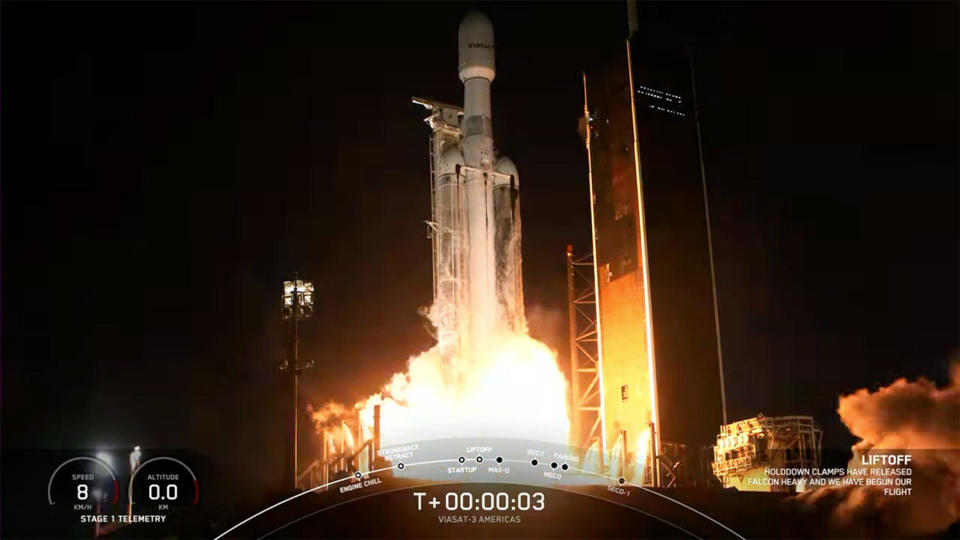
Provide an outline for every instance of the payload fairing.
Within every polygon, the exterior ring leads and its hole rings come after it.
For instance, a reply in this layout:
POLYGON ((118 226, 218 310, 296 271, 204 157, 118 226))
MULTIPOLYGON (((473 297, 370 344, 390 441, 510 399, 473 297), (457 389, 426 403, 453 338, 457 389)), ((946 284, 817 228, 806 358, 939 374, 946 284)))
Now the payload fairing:
POLYGON ((437 338, 446 358, 463 358, 483 353, 490 336, 500 331, 522 331, 524 325, 520 245, 519 187, 517 169, 509 158, 496 156, 493 140, 490 87, 495 75, 493 26, 485 15, 475 12, 466 16, 459 28, 459 76, 464 86, 464 108, 418 98, 413 100, 432 111, 426 121, 431 127, 431 176, 432 218, 429 223, 433 245, 434 302, 429 316, 437 330, 437 338))

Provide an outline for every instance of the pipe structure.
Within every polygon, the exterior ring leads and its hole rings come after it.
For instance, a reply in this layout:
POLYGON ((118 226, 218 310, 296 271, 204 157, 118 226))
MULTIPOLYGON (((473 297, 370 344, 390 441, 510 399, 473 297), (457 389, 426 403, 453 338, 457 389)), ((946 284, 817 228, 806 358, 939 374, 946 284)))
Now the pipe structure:
POLYGON ((374 405, 374 423, 373 446, 374 459, 371 462, 375 461, 381 446, 381 405, 374 405))

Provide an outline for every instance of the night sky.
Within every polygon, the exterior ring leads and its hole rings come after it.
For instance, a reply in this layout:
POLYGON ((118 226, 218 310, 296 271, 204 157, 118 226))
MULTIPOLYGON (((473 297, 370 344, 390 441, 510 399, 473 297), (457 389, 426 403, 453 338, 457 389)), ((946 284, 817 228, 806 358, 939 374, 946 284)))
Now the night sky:
MULTIPOLYGON (((427 134, 423 111, 408 100, 413 95, 460 103, 455 32, 470 4, 4 3, 2 13, 2 441, 5 448, 186 447, 207 455, 238 488, 267 489, 280 478, 286 402, 277 365, 284 355, 284 328, 279 316, 281 282, 298 271, 319 289, 317 316, 302 328, 301 356, 317 361, 303 383, 308 399, 352 402, 371 393, 432 342, 416 309, 431 300, 427 134)), ((643 4, 640 32, 661 43, 694 48, 714 234, 730 419, 763 414, 813 414, 825 427, 824 447, 845 448, 853 442, 834 412, 838 394, 921 374, 942 382, 960 343, 958 228, 958 7, 945 3, 643 4)), ((495 143, 519 168, 522 184, 524 280, 528 309, 542 313, 533 329, 566 359, 564 246, 588 250, 590 231, 585 152, 575 130, 583 106, 580 74, 626 35, 624 4, 612 3, 483 4, 497 31, 497 75, 492 91, 495 143)))

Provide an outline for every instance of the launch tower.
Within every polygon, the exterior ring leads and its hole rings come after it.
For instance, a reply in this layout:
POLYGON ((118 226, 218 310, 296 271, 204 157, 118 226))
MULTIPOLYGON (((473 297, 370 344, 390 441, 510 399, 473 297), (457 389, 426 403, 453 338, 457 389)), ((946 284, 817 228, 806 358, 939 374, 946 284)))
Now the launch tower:
POLYGON ((675 460, 669 448, 697 449, 710 444, 725 415, 717 310, 712 290, 711 250, 704 194, 705 175, 700 155, 692 69, 685 51, 654 42, 632 31, 624 43, 584 73, 584 115, 580 124, 587 148, 593 239, 593 260, 596 318, 592 322, 596 339, 596 362, 584 370, 596 375, 573 400, 574 445, 599 449, 613 472, 654 486, 669 482, 675 460))

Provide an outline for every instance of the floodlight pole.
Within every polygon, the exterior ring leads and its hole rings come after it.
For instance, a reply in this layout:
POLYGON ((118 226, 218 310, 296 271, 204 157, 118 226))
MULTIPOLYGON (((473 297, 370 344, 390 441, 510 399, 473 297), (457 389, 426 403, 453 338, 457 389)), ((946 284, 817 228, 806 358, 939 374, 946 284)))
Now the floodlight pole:
POLYGON ((291 326, 290 349, 290 370, 293 376, 293 412, 292 470, 293 489, 297 489, 298 463, 298 427, 299 397, 298 392, 300 368, 298 357, 298 343, 299 339, 298 330, 298 325, 300 317, 299 292, 297 288, 297 280, 295 276, 293 295, 293 314, 291 326))
POLYGON ((298 472, 299 384, 300 373, 304 368, 312 367, 312 362, 301 363, 299 359, 299 321, 308 319, 312 316, 313 306, 313 283, 300 281, 296 273, 294 280, 285 282, 281 312, 282 319, 290 322, 290 329, 287 358, 281 365, 281 370, 289 370, 291 374, 293 404, 291 432, 291 446, 289 450, 287 467, 291 468, 293 476, 292 489, 297 490, 298 472))

